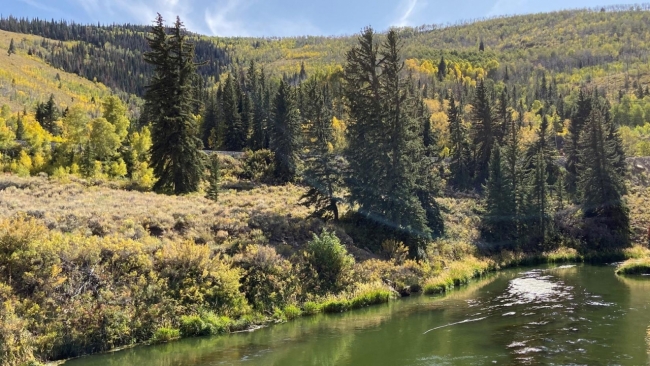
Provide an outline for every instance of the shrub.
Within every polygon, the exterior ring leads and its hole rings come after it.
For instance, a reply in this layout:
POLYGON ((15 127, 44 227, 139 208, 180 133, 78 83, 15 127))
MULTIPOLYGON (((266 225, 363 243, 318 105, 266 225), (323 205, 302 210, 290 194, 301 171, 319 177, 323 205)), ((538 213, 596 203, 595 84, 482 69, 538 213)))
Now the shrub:
POLYGON ((281 308, 285 306, 292 296, 295 296, 296 284, 293 268, 290 262, 282 258, 272 247, 256 245, 250 245, 243 250, 243 252, 235 257, 235 263, 244 270, 241 278, 242 286, 242 292, 244 292, 249 303, 253 305, 256 310, 263 312, 267 312, 276 307, 281 308))
POLYGON ((302 307, 303 309, 303 313, 307 315, 314 315, 320 313, 322 310, 321 305, 315 302, 309 301, 310 302, 305 302, 302 307))
POLYGON ((198 315, 185 316, 181 317, 180 334, 184 337, 192 337, 214 335, 229 333, 232 321, 229 317, 220 317, 210 312, 209 312, 198 315))
POLYGON ((180 338, 180 331, 177 329, 165 327, 162 327, 157 329, 153 336, 151 341, 155 344, 164 343, 180 338))
POLYGON ((339 292, 347 287, 351 281, 352 270, 354 265, 354 259, 347 251, 335 234, 323 230, 322 234, 318 236, 314 234, 313 240, 308 243, 307 248, 307 256, 308 268, 316 274, 315 278, 308 277, 304 279, 311 284, 311 289, 320 294, 333 293, 339 292))
POLYGON ((275 167, 274 162, 274 154, 269 150, 264 149, 256 151, 247 151, 245 152, 242 164, 242 170, 240 178, 250 180, 254 182, 269 182, 273 180, 275 167))
POLYGON ((11 288, 0 282, 0 365, 13 366, 22 365, 33 360, 33 356, 30 335, 26 328, 27 323, 15 314, 14 302, 8 299, 11 295, 11 288))
POLYGON ((292 320, 297 318, 301 316, 302 315, 302 311, 297 307, 293 305, 289 305, 284 308, 283 313, 287 320, 292 320))

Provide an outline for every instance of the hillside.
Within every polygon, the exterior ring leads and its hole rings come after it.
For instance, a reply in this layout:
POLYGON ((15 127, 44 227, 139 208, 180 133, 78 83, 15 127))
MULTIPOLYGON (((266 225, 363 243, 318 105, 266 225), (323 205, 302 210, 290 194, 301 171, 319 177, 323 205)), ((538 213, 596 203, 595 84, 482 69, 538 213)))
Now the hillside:
MULTIPOLYGON (((648 70, 642 66, 647 58, 646 46, 650 43, 650 14, 647 6, 617 6, 591 10, 574 10, 490 19, 445 26, 432 25, 399 29, 404 42, 403 49, 405 59, 411 59, 420 66, 428 60, 431 65, 416 69, 432 73, 443 54, 447 60, 458 64, 460 77, 476 78, 480 68, 494 76, 501 76, 508 65, 510 78, 521 84, 528 84, 535 71, 544 70, 557 76, 559 85, 575 86, 591 82, 607 86, 611 92, 624 86, 624 75, 647 82, 648 70), (485 52, 479 52, 480 41, 484 42, 485 52)), ((142 94, 144 84, 151 71, 139 58, 147 46, 144 40, 146 27, 137 26, 117 26, 103 27, 21 20, 9 18, 0 20, 0 29, 43 35, 66 44, 65 48, 58 47, 56 43, 50 43, 42 57, 53 64, 91 79, 95 77, 100 81, 129 93, 142 94), (130 78, 123 80, 124 75, 113 72, 121 65, 129 70, 130 78), (90 56, 103 61, 91 64, 85 61, 90 56)), ((307 72, 338 67, 344 62, 345 53, 356 40, 356 36, 334 37, 309 36, 285 38, 238 38, 210 37, 196 35, 198 61, 207 62, 200 72, 206 80, 218 80, 220 74, 231 66, 242 67, 252 60, 265 67, 268 72, 277 75, 298 73, 303 62, 307 72)))
POLYGON ((0 31, 0 105, 7 105, 14 113, 25 109, 32 110, 36 103, 47 101, 51 94, 63 109, 73 104, 81 106, 93 115, 98 115, 100 111, 100 105, 92 100, 99 101, 112 92, 104 85, 52 67, 36 56, 30 56, 27 50, 34 49, 41 50, 40 44, 46 39, 36 36, 0 31), (16 53, 8 57, 7 52, 11 39, 15 39, 16 53))

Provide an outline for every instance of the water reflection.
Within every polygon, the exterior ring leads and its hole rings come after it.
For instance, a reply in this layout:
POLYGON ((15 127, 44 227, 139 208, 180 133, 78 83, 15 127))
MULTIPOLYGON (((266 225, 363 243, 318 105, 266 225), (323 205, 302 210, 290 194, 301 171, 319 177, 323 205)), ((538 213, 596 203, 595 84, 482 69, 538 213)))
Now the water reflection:
POLYGON ((161 346, 141 347, 109 355, 90 357, 70 362, 66 366, 97 366, 102 365, 151 366, 274 365, 290 366, 317 365, 417 365, 480 365, 493 363, 512 365, 565 364, 610 364, 633 365, 646 364, 650 356, 650 310, 650 281, 616 278, 611 267, 561 266, 553 268, 507 271, 475 283, 446 297, 418 297, 344 314, 315 316, 249 333, 228 336, 186 340, 161 346))

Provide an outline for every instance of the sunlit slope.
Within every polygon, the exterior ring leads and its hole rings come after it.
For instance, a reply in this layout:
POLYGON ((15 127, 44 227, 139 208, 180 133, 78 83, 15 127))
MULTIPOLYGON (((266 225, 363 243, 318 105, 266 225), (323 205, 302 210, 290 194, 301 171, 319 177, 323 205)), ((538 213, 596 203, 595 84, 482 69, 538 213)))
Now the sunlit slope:
POLYGON ((36 103, 47 101, 52 93, 59 107, 64 108, 74 103, 80 105, 92 113, 98 113, 100 107, 99 100, 111 92, 109 88, 100 83, 93 82, 79 76, 62 71, 48 65, 41 59, 35 55, 29 55, 30 50, 34 53, 39 51, 46 52, 41 46, 43 37, 0 31, 0 105, 8 105, 13 112, 33 109, 36 103), (9 56, 8 50, 12 38, 14 41, 16 53, 9 56))

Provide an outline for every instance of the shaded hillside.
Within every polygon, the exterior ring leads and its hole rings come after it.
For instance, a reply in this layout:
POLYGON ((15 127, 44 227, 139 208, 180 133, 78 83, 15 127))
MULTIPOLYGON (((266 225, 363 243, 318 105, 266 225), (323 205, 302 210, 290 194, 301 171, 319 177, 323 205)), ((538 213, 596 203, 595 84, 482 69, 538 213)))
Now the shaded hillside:
MULTIPOLYGON (((42 50, 35 50, 34 53, 54 66, 79 75, 91 80, 95 79, 113 88, 141 96, 152 72, 152 67, 143 61, 143 54, 148 48, 145 37, 149 27, 132 25, 112 26, 101 27, 94 25, 83 25, 72 23, 35 20, 29 21, 10 17, 0 19, 0 29, 27 34, 36 34, 55 41, 45 41, 41 43, 42 50)), ((207 80, 218 75, 224 66, 230 63, 228 54, 208 40, 195 38, 197 58, 205 63, 198 71, 207 80)))

